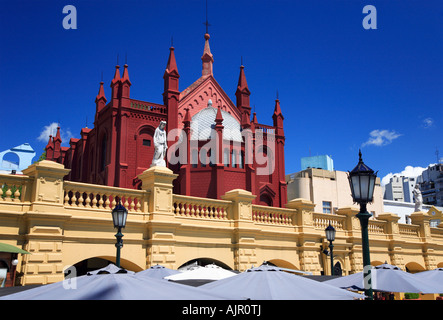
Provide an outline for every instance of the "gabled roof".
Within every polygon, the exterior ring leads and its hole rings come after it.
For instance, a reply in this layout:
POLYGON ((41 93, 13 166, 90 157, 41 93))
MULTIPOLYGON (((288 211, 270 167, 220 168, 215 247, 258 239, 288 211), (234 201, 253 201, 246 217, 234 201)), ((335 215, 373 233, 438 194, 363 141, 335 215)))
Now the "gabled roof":
POLYGON ((187 88, 181 92, 178 110, 179 114, 179 126, 183 126, 182 121, 184 118, 185 112, 184 108, 189 108, 189 112, 191 117, 200 111, 207 107, 208 100, 211 99, 215 108, 220 107, 222 111, 226 112, 236 119, 240 123, 241 119, 241 115, 238 109, 229 97, 221 87, 212 75, 207 76, 202 76, 187 88))

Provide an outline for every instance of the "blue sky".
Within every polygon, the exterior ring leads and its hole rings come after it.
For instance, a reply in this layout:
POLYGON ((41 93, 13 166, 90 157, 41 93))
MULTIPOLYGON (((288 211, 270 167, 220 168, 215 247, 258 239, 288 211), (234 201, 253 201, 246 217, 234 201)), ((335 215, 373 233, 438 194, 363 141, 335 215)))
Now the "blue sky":
MULTIPOLYGON (((436 150, 443 156, 443 58, 443 1, 361 1, 357 0, 301 1, 240 0, 232 1, 207 0, 211 51, 214 56, 214 77, 234 102, 241 56, 259 123, 272 124, 272 116, 277 89, 285 119, 286 149, 286 174, 301 170, 300 158, 311 155, 331 155, 337 170, 352 170, 358 160, 358 149, 362 149, 364 161, 382 177, 405 170, 406 166, 425 167, 437 161, 436 150), (362 12, 364 5, 374 5, 377 11, 377 29, 365 30, 361 24, 366 15, 362 12)), ((81 127, 93 127, 95 100, 103 72, 106 97, 110 96, 110 85, 118 55, 122 66, 127 58, 131 83, 131 97, 151 102, 162 103, 163 77, 172 36, 180 75, 180 91, 200 77, 205 27, 205 0, 127 1, 114 0, 100 1, 0 1, 0 64, 2 75, 0 82, 2 137, 0 141, 0 151, 28 142, 40 156, 48 138, 39 139, 45 127, 60 121, 65 146, 71 136, 79 138, 81 127), (65 16, 62 11, 65 5, 74 5, 77 10, 77 30, 65 30, 62 23, 65 16)))

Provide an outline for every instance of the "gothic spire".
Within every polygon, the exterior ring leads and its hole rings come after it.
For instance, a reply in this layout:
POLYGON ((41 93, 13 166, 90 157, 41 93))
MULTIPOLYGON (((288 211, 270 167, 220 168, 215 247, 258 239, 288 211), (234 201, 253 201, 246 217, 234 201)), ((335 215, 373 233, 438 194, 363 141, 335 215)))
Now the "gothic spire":
POLYGON ((219 107, 218 106, 217 111, 215 121, 217 125, 222 124, 223 120, 223 117, 221 112, 221 108, 219 107))
POLYGON ((124 66, 123 76, 121 80, 122 82, 122 83, 126 81, 131 85, 131 83, 129 79, 128 69, 128 65, 126 63, 124 66))
POLYGON ((117 64, 115 68, 116 68, 115 72, 114 77, 111 84, 113 84, 117 82, 121 79, 119 68, 121 67, 117 64))
POLYGON ((100 100, 100 99, 104 99, 105 103, 106 103, 107 100, 105 96, 103 84, 105 83, 102 81, 101 80, 98 94, 96 98, 96 102, 100 100))
POLYGON ((210 35, 207 33, 205 33, 204 38, 205 38, 205 42, 203 56, 201 57, 202 63, 202 76, 206 76, 213 75, 213 63, 214 61, 213 56, 211 52, 209 43, 210 35))
POLYGON ((240 71, 237 88, 237 92, 242 92, 248 94, 250 94, 244 70, 244 66, 242 64, 240 67, 240 71))
POLYGON ((171 44, 170 51, 170 52, 166 68, 166 72, 170 74, 170 73, 174 72, 178 75, 179 74, 178 71, 177 65, 174 52, 174 48, 171 44))

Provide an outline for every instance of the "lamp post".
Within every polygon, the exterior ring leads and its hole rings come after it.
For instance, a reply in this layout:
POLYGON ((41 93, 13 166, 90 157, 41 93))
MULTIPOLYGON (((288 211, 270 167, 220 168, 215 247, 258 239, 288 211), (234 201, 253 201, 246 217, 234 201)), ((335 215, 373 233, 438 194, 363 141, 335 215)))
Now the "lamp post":
POLYGON ((332 243, 335 239, 335 235, 336 231, 334 227, 332 226, 330 222, 329 221, 329 226, 325 229, 326 237, 329 242, 330 256, 331 270, 331 274, 333 277, 334 273, 333 252, 333 247, 334 247, 332 243))
POLYGON ((122 206, 120 200, 118 204, 112 211, 112 215, 114 226, 118 230, 116 235, 115 236, 117 240, 117 241, 115 245, 117 249, 116 260, 116 264, 120 269, 120 256, 121 248, 123 247, 123 243, 122 239, 123 235, 121 231, 121 229, 125 227, 128 211, 123 205, 122 206))
POLYGON ((355 216, 359 219, 361 227, 363 256, 365 294, 368 300, 373 300, 373 295, 371 279, 371 269, 369 245, 368 232, 368 220, 372 216, 367 210, 367 203, 371 203, 373 200, 373 195, 377 173, 363 163, 361 151, 359 151, 359 161, 356 167, 352 171, 348 173, 348 177, 351 189, 353 201, 360 205, 360 212, 355 216))

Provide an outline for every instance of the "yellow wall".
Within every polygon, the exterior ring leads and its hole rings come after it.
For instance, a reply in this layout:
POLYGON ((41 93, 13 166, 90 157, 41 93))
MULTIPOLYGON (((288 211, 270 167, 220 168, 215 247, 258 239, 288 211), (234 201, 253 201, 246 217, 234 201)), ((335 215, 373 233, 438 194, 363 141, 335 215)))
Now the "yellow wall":
MULTIPOLYGON (((242 271, 267 261, 282 267, 307 271, 316 274, 330 274, 329 257, 322 253, 321 246, 327 247, 324 230, 330 221, 337 231, 334 247, 334 261, 340 262, 345 275, 362 271, 361 231, 355 207, 339 208, 334 215, 314 212, 315 204, 305 199, 294 199, 287 204, 287 208, 266 207, 252 204, 255 195, 240 189, 232 190, 224 195, 222 200, 191 197, 172 194, 172 181, 177 177, 167 168, 153 167, 141 174, 142 190, 135 190, 72 182, 62 180, 68 172, 62 165, 49 161, 41 161, 24 170, 24 176, 0 175, 0 185, 7 185, 0 193, 0 241, 20 247, 32 253, 27 255, 19 255, 18 282, 23 285, 32 284, 44 284, 62 280, 64 269, 86 259, 97 257, 115 262, 115 230, 112 223, 111 212, 116 203, 112 199, 117 196, 123 199, 122 204, 130 211, 124 232, 121 265, 130 270, 139 271, 156 264, 176 269, 185 263, 198 258, 207 258, 217 260, 233 269, 242 271)), ((424 212, 412 213, 412 225, 398 224, 398 215, 383 213, 369 223, 369 236, 372 264, 388 262, 413 272, 435 268, 443 265, 443 228, 430 228, 429 223, 431 216, 424 212)))

